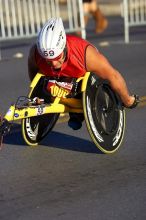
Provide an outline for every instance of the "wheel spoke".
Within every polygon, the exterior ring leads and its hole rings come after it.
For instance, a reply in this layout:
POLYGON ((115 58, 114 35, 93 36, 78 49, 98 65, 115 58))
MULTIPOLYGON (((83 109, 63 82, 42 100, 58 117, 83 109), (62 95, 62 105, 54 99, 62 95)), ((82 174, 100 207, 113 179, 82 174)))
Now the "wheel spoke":
POLYGON ((95 144, 102 152, 107 153, 112 153, 116 151, 119 147, 121 144, 124 135, 125 125, 125 114, 124 110, 121 106, 120 101, 114 92, 109 85, 105 82, 97 81, 99 80, 92 72, 88 80, 87 87, 84 93, 83 94, 83 104, 85 119, 87 127, 87 128, 92 139, 95 144), (92 84, 92 78, 93 76, 95 80, 96 78, 96 83, 92 84), (89 108, 90 105, 90 110, 89 108))

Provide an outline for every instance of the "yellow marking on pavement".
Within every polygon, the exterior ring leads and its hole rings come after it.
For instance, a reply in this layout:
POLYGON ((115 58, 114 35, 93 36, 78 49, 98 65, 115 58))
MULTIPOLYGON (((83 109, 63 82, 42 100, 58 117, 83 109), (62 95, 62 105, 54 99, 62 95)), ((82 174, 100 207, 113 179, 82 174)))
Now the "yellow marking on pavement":
POLYGON ((142 96, 141 98, 140 96, 140 104, 139 102, 138 107, 141 107, 146 106, 146 96, 142 96))
POLYGON ((139 100, 146 101, 146 96, 143 96, 139 98, 141 99, 139 100))
POLYGON ((99 46, 104 47, 106 47, 110 45, 108 41, 103 41, 99 43, 99 46))
POLYGON ((13 56, 14 58, 18 58, 19 59, 24 57, 23 53, 17 52, 19 53, 14 54, 13 56))

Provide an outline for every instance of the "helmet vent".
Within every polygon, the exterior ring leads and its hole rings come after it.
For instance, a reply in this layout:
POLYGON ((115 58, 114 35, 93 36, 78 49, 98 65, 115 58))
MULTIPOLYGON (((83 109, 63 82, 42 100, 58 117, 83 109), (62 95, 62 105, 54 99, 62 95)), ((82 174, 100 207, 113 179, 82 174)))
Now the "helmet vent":
POLYGON ((53 32, 54 27, 55 26, 51 24, 51 26, 50 24, 47 28, 47 32, 49 29, 52 29, 53 32))
POLYGON ((41 30, 39 34, 38 39, 37 47, 39 52, 42 57, 49 59, 53 59, 57 57, 63 52, 66 42, 66 34, 64 28, 63 23, 61 18, 50 18, 45 24, 41 30))

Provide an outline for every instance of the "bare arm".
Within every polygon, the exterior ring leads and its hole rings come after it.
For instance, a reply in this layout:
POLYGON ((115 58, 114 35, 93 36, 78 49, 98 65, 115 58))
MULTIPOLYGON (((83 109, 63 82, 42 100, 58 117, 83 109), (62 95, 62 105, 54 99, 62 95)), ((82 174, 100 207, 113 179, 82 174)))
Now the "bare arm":
POLYGON ((108 80, 110 84, 113 89, 120 97, 125 106, 129 107, 130 106, 134 103, 135 98, 129 94, 129 92, 125 81, 121 74, 114 68, 112 66, 105 57, 94 48, 91 46, 90 45, 87 49, 86 54, 86 63, 87 69, 88 71, 96 73, 100 78, 108 80))
POLYGON ((28 72, 30 80, 32 81, 34 77, 37 73, 39 71, 39 67, 38 69, 35 59, 35 51, 36 45, 33 45, 30 50, 29 52, 28 61, 28 72))

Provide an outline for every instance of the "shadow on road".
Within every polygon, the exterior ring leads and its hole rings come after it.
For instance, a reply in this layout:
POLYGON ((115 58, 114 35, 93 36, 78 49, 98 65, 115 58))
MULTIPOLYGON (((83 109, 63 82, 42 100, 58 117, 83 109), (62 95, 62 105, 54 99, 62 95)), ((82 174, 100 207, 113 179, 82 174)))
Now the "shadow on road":
MULTIPOLYGON (((53 131, 49 134, 48 134, 40 144, 41 145, 48 147, 52 147, 56 148, 69 150, 74 151, 84 152, 89 153, 93 153, 102 154, 96 147, 93 143, 87 140, 77 137, 72 136, 68 134, 61 133, 59 132, 53 131)), ((21 132, 21 125, 18 125, 14 124, 12 128, 12 132, 5 136, 3 142, 4 144, 13 145, 18 145, 21 147, 26 147, 26 144, 23 139, 21 132)))

